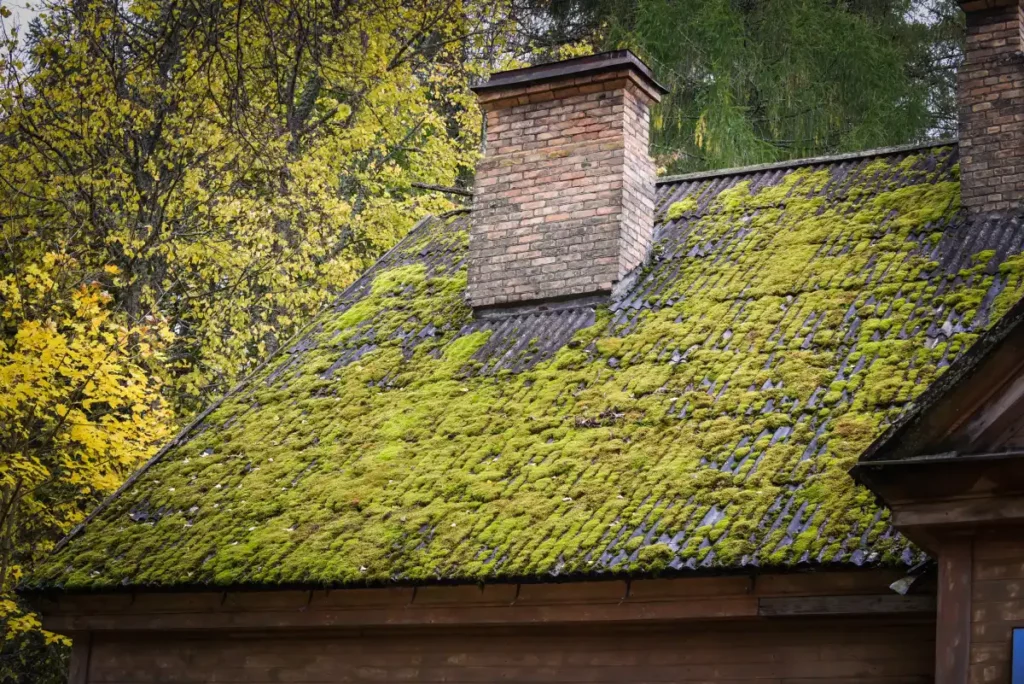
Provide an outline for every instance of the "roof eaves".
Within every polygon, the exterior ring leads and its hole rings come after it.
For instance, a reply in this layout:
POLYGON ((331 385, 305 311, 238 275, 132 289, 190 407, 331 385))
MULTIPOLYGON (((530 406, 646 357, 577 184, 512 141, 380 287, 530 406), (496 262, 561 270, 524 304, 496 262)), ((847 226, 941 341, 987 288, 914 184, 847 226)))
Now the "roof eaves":
POLYGON ((408 588, 455 586, 562 584, 623 581, 692 579, 711 577, 736 577, 764 575, 800 575, 813 572, 867 573, 906 566, 883 563, 825 562, 817 563, 805 561, 791 564, 755 563, 733 566, 686 566, 647 571, 613 569, 595 573, 574 572, 570 573, 512 574, 494 576, 486 579, 454 577, 437 577, 413 579, 396 577, 384 581, 336 582, 303 581, 295 582, 238 582, 226 584, 187 582, 171 584, 141 583, 123 583, 114 585, 66 588, 62 586, 46 585, 19 586, 16 590, 17 594, 26 598, 47 596, 56 592, 67 595, 128 594, 141 591, 157 594, 168 594, 214 592, 221 593, 230 592, 290 591, 408 588))

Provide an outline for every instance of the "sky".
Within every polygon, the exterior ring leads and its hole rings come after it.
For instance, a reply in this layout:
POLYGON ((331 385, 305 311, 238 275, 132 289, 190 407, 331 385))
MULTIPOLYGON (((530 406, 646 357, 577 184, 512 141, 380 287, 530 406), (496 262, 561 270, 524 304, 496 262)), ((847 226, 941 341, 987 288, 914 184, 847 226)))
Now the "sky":
POLYGON ((5 20, 8 26, 15 25, 20 25, 22 33, 26 32, 29 21, 37 15, 38 11, 32 8, 38 4, 28 0, 0 0, 0 5, 6 7, 11 11, 12 15, 10 19, 5 20))

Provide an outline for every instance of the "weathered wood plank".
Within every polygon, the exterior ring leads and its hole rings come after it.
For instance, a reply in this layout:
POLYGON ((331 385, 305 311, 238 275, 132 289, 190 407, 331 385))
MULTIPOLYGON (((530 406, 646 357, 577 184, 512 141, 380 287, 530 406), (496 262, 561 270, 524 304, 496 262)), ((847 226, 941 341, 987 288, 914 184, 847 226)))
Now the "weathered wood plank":
POLYGON ((954 539, 945 542, 939 558, 939 574, 937 598, 936 669, 936 684, 962 684, 967 681, 970 656, 972 569, 972 540, 968 538, 954 539))
POLYGON ((604 626, 581 625, 569 631, 556 627, 409 630, 343 634, 284 634, 234 638, 222 633, 211 638, 165 633, 146 636, 124 633, 97 636, 92 684, 198 684, 212 681, 241 684, 335 684, 342 682, 478 684, 484 682, 625 684, 699 682, 710 684, 807 684, 898 683, 931 684, 933 626, 929 621, 906 617, 876 616, 867 618, 797 618, 778 621, 711 621, 696 629, 684 624, 661 624, 604 626))
POLYGON ((73 635, 73 640, 70 661, 68 684, 88 684, 89 680, 89 673, 92 639, 92 634, 87 632, 73 635))
POLYGON ((768 597, 759 599, 758 615, 766 617, 785 616, 835 615, 908 614, 921 613, 925 614, 935 612, 935 599, 930 596, 902 596, 894 593, 882 595, 846 596, 778 597, 768 597))
POLYGON ((888 586, 900 573, 874 571, 730 577, 575 583, 338 590, 169 594, 147 593, 83 599, 68 596, 47 605, 43 623, 53 631, 98 630, 259 630, 380 627, 395 626, 525 624, 715 619, 790 614, 853 614, 927 612, 933 608, 926 598, 903 598, 889 592, 888 586), (805 601, 785 602, 807 596, 805 601))
POLYGON ((1024 522, 1024 495, 1010 497, 990 497, 932 502, 913 505, 904 505, 892 508, 893 524, 898 528, 920 528, 941 525, 959 525, 964 526, 996 522, 1024 522))
POLYGON ((367 610, 216 611, 205 613, 98 614, 54 615, 44 617, 44 627, 62 633, 73 631, 167 630, 186 631, 388 627, 403 626, 564 624, 602 622, 606 623, 753 617, 757 615, 757 598, 752 596, 736 597, 718 597, 671 602, 622 602, 618 603, 537 605, 517 604, 506 606, 421 607, 413 606, 367 610))

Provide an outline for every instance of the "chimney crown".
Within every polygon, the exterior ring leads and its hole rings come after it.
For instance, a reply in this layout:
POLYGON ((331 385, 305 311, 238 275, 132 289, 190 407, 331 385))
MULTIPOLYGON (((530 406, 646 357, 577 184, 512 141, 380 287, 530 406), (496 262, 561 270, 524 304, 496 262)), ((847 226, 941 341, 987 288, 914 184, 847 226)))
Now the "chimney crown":
POLYGON ((962 204, 973 214, 1020 210, 1024 205, 1024 51, 1024 0, 961 0, 960 4, 967 16, 967 34, 964 61, 958 73, 961 182, 962 204))
POLYGON ((477 166, 470 236, 468 298, 476 310, 593 295, 607 295, 626 284, 632 271, 646 259, 653 237, 655 170, 648 153, 649 107, 666 92, 636 55, 624 50, 494 74, 487 83, 474 88, 486 117, 486 153, 477 166))

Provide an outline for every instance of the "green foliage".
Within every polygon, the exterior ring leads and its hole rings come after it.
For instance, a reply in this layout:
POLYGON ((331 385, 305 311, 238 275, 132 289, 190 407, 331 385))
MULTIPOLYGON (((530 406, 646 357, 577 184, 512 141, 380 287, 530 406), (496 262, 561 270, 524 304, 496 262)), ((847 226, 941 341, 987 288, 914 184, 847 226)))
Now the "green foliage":
POLYGON ((672 172, 730 167, 905 143, 934 136, 955 135, 955 68, 960 60, 963 21, 955 0, 856 0, 852 2, 808 2, 804 0, 766 0, 755 2, 728 0, 585 0, 563 6, 557 14, 563 25, 576 27, 565 40, 587 37, 601 48, 629 47, 645 58, 671 92, 654 114, 653 148, 660 164, 672 172))
POLYGON ((45 634, 37 630, 34 630, 7 637, 0 648, 0 680, 10 684, 66 684, 70 657, 70 647, 62 643, 48 642, 45 634))
POLYGON ((35 681, 43 681, 44 664, 62 664, 61 647, 67 643, 65 638, 41 631, 37 617, 13 594, 13 589, 32 566, 51 552, 56 541, 83 520, 85 512, 92 508, 168 436, 171 414, 161 394, 159 375, 153 371, 162 359, 157 350, 166 343, 167 329, 152 317, 145 325, 129 327, 116 318, 104 283, 117 274, 112 267, 98 273, 83 272, 80 263, 64 254, 46 254, 40 262, 15 265, 15 271, 0 278, 0 624, 0 680, 21 682, 25 664, 34 663, 35 681))
POLYGON ((503 28, 502 5, 388 0, 370 3, 311 2, 291 9, 275 3, 226 2, 206 5, 166 0, 64 2, 52 0, 32 34, 22 64, 8 60, 0 107, 0 237, 5 238, 5 263, 27 262, 49 251, 71 250, 86 268, 118 267, 111 289, 117 307, 134 323, 150 313, 164 317, 176 334, 167 351, 165 379, 176 408, 188 414, 230 386, 404 235, 417 217, 453 208, 444 195, 415 189, 413 182, 450 186, 465 181, 478 155, 479 115, 467 80, 481 69, 479 41, 503 28))
MULTIPOLYGON (((487 334, 462 332, 474 321, 464 299, 465 271, 448 269, 465 250, 460 223, 432 222, 398 248, 395 265, 377 272, 372 284, 310 328, 301 345, 223 403, 186 442, 172 450, 34 577, 37 583, 95 588, 135 584, 366 583, 439 578, 474 581, 552 572, 591 574, 605 569, 594 562, 604 554, 622 558, 615 570, 658 573, 677 561, 731 567, 755 553, 765 566, 845 559, 866 540, 876 564, 898 564, 913 549, 891 527, 869 492, 854 485, 846 471, 894 415, 939 375, 941 366, 971 343, 987 320, 978 307, 995 282, 983 255, 949 278, 932 274, 930 235, 959 213, 958 193, 948 149, 898 163, 884 158, 832 183, 830 171, 797 170, 755 193, 744 183, 708 199, 708 206, 660 245, 663 258, 644 274, 653 305, 618 322, 606 310, 551 357, 522 372, 480 373, 487 334), (928 341, 929 328, 942 325, 954 309, 965 330, 928 341), (157 519, 133 523, 128 511, 158 511, 157 519), (699 252, 707 244, 722 245, 712 259, 699 252), (357 349, 365 351, 346 365, 336 362, 357 349), (358 324, 346 317, 359 306, 358 324), (796 521, 804 532, 788 535, 796 521)), ((1015 261, 1006 272, 1007 300, 1024 293, 1024 272, 1015 261)))

